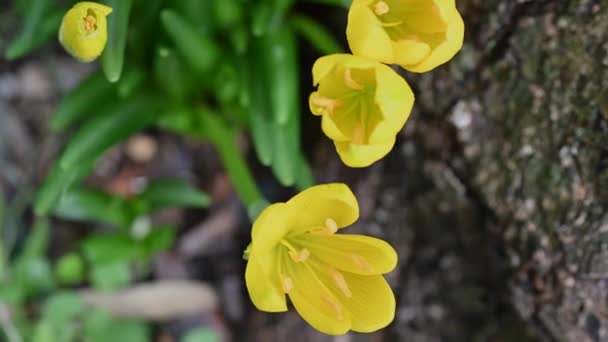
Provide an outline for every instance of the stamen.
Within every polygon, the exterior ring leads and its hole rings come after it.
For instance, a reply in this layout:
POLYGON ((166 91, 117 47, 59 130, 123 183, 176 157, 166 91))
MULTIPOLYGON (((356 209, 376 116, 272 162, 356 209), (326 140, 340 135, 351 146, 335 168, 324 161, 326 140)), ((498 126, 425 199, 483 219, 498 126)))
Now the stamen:
POLYGON ((338 320, 343 320, 344 318, 341 305, 335 300, 329 296, 324 293, 321 293, 321 298, 335 313, 338 320))
POLYGON ((86 31, 92 31, 96 29, 96 19, 94 15, 88 14, 84 19, 85 24, 84 25, 86 31))
POLYGON ((282 278, 282 288, 283 292, 287 294, 292 290, 294 286, 292 278, 285 276, 283 277, 282 278))
POLYGON ((390 10, 390 8, 387 3, 383 1, 380 1, 376 3, 374 7, 374 11, 376 15, 381 16, 389 12, 390 10))
POLYGON ((299 251, 299 252, 295 250, 291 250, 290 249, 289 254, 291 258, 294 262, 303 262, 307 260, 310 255, 310 251, 305 248, 299 251))
POLYGON ((420 38, 420 36, 413 34, 409 34, 404 36, 403 36, 402 40, 409 40, 419 42, 423 39, 420 38))
POLYGON ((332 268, 330 268, 329 273, 333 280, 337 286, 347 298, 351 298, 352 297, 352 293, 348 286, 348 285, 343 275, 338 271, 332 268))
POLYGON ((312 100, 313 104, 317 105, 317 106, 325 108, 328 112, 332 112, 337 108, 343 104, 340 100, 319 96, 315 96, 312 100))
POLYGON ((363 144, 364 136, 364 130, 362 125, 361 124, 357 124, 354 128, 353 130, 352 137, 352 143, 356 145, 359 145, 363 144))
POLYGON ((352 78, 352 76, 351 69, 347 68, 346 67, 344 74, 344 80, 347 87, 351 89, 358 90, 362 90, 364 87, 352 78))
POLYGON ((333 234, 337 232, 338 228, 336 221, 331 218, 327 218, 325 221, 325 227, 333 234))
POLYGON ((374 273, 374 271, 370 264, 367 262, 365 258, 359 255, 352 255, 351 257, 355 265, 360 269, 368 273, 374 273))

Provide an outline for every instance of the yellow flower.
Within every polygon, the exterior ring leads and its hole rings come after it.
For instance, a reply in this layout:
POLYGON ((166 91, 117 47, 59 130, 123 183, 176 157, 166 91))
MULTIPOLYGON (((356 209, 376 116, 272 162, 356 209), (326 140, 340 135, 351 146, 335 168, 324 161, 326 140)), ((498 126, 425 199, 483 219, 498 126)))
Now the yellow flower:
POLYGON ((389 67, 381 63, 358 56, 343 54, 335 54, 319 58, 313 66, 313 81, 318 90, 310 95, 309 102, 310 109, 313 114, 322 116, 322 130, 332 140, 340 157, 345 164, 352 167, 361 167, 368 166, 386 155, 394 146, 396 135, 404 125, 411 111, 414 100, 414 95, 405 80, 389 67))
POLYGON ((393 248, 384 241, 363 235, 335 234, 338 230, 355 222, 358 217, 358 204, 353 194, 345 184, 336 183, 315 186, 300 193, 285 203, 276 203, 266 208, 254 223, 252 231, 252 242, 248 250, 248 262, 245 274, 248 291, 255 306, 262 311, 277 312, 287 311, 286 293, 297 311, 308 323, 321 332, 334 335, 343 334, 350 330, 361 332, 370 332, 383 328, 393 320, 395 312, 395 299, 391 289, 382 275, 391 271, 396 266, 397 256, 393 248))
POLYGON ((107 21, 106 16, 112 12, 112 8, 104 5, 93 2, 79 2, 72 7, 63 17, 59 31, 59 41, 66 50, 77 59, 84 62, 89 62, 95 60, 103 51, 107 41, 107 21))
POLYGON ((464 24, 455 4, 455 0, 354 0, 351 5, 348 16, 347 37, 350 47, 354 54, 364 56, 384 63, 397 64, 408 70, 415 72, 426 72, 450 60, 461 49, 464 33, 464 24))

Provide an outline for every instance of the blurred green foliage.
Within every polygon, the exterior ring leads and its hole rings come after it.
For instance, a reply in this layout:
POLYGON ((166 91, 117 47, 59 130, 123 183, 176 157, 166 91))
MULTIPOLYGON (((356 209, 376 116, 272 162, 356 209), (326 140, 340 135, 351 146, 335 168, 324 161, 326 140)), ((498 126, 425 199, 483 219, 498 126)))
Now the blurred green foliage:
MULTIPOLYGON (((145 276, 154 255, 171 247, 175 239, 175 226, 153 226, 148 215, 165 208, 186 207, 202 208, 210 205, 210 198, 194 186, 181 179, 152 180, 142 191, 129 199, 84 186, 84 182, 104 153, 136 133, 153 128, 214 144, 236 191, 253 218, 267 203, 260 193, 246 160, 236 145, 242 131, 251 137, 255 153, 261 164, 269 166, 280 184, 305 188, 315 183, 304 155, 300 137, 302 108, 307 101, 300 88, 300 36, 322 54, 341 52, 341 45, 322 23, 296 10, 296 0, 102 0, 114 10, 108 18, 108 43, 100 59, 100 69, 86 77, 60 100, 49 124, 53 132, 69 137, 33 198, 28 195, 8 203, 0 195, 0 315, 10 311, 10 319, 0 319, 0 340, 44 342, 84 341, 149 341, 151 336, 147 322, 114 320, 108 313, 88 307, 71 287, 87 286, 106 291, 124 287, 145 276), (74 221, 93 222, 111 227, 109 231, 90 235, 54 260, 48 257, 50 226, 48 215, 74 221), (23 218, 30 199, 36 217, 30 229, 23 218)), ((8 61, 23 58, 45 44, 55 43, 62 16, 76 1, 17 0, 9 11, 19 18, 18 32, 2 53, 8 61)), ((190 342, 219 340, 212 330, 196 329, 183 339, 190 342)), ((350 0, 298 0, 304 3, 348 7, 350 0)))

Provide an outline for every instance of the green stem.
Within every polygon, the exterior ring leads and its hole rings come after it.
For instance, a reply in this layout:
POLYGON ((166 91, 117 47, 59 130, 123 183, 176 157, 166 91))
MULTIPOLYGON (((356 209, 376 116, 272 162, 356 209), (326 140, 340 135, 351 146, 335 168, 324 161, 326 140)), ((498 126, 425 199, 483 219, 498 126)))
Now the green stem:
POLYGON ((228 126, 213 114, 203 111, 201 116, 203 127, 204 135, 212 141, 216 145, 219 155, 236 191, 248 210, 250 218, 254 220, 262 209, 269 204, 263 197, 258 189, 254 179, 246 162, 237 147, 237 132, 228 126))

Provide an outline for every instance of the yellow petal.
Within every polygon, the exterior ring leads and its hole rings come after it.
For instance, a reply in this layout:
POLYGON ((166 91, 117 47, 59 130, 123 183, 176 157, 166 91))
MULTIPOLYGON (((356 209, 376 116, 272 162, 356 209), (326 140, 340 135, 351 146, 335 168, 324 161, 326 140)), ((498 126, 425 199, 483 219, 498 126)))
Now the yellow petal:
POLYGON ((278 286, 278 276, 276 271, 277 263, 277 257, 274 253, 259 254, 251 254, 246 268, 245 275, 246 284, 248 292, 253 303, 259 310, 270 312, 282 312, 287 310, 285 294, 278 286))
POLYGON ((420 73, 429 71, 453 58, 454 55, 461 49, 464 36, 464 23, 460 15, 455 6, 452 7, 454 0, 443 0, 438 2, 442 3, 442 11, 445 11, 448 18, 448 27, 445 41, 435 48, 428 57, 418 64, 412 65, 401 65, 407 70, 420 73))
POLYGON ((325 226, 328 218, 333 220, 339 229, 350 225, 357 220, 359 213, 359 209, 357 201, 354 195, 347 185, 342 183, 331 183, 311 187, 293 197, 287 203, 296 217, 294 226, 296 230, 292 229, 292 233, 297 233, 325 226))
MULTIPOLYGON (((415 100, 413 92, 405 80, 392 69, 387 66, 383 66, 376 69, 377 86, 376 87, 375 101, 380 108, 386 121, 395 128, 395 133, 399 132, 409 117, 415 100)), ((372 144, 383 140, 377 137, 378 133, 374 132, 370 138, 370 143, 372 144)))
POLYGON ((285 203, 276 203, 269 206, 262 211, 254 223, 252 229, 252 235, 251 254, 265 254, 271 251, 286 234, 291 227, 291 212, 285 203))
POLYGON ((345 141, 343 142, 349 141, 349 137, 344 134, 337 126, 329 115, 324 115, 322 118, 322 129, 326 136, 335 141, 345 141))
POLYGON ((351 329, 358 332, 366 333, 376 331, 385 327, 393 321, 395 314, 395 310, 396 304, 394 295, 390 287, 382 275, 373 275, 367 276, 348 273, 344 271, 343 276, 352 294, 351 298, 344 300, 344 303, 351 315, 351 329))
POLYGON ((349 311, 345 308, 343 303, 319 280, 318 275, 313 272, 305 263, 295 263, 290 260, 285 252, 282 261, 286 273, 293 281, 293 288, 288 292, 289 297, 300 316, 312 326, 316 329, 324 333, 332 335, 340 335, 345 333, 351 328, 351 317, 349 311))
POLYGON ((397 254, 391 245, 380 239, 362 235, 344 234, 336 234, 329 236, 310 234, 305 234, 298 238, 298 245, 307 249, 318 259, 343 271, 364 275, 382 274, 387 273, 393 270, 397 263, 397 254))
POLYGON ((416 64, 422 62, 431 52, 431 47, 426 43, 421 41, 407 40, 403 40, 392 43, 394 55, 394 63, 405 65, 416 64))
POLYGON ((394 59, 391 39, 384 29, 381 23, 368 6, 364 2, 353 3, 350 8, 348 15, 348 20, 346 32, 349 45, 354 55, 360 55, 375 60, 389 63, 394 59))
POLYGON ((390 141, 383 144, 371 145, 357 145, 346 142, 333 142, 341 159, 346 165, 354 168, 357 167, 366 167, 377 161, 390 152, 394 145, 396 138, 393 136, 390 141))
POLYGON ((89 62, 97 58, 102 52, 105 47, 107 40, 107 21, 106 16, 112 12, 111 8, 107 6, 92 2, 79 2, 72 7, 64 16, 59 31, 59 41, 66 50, 68 52, 76 58, 84 62, 89 62), (92 30, 85 29, 85 18, 93 16, 96 29, 92 30))

